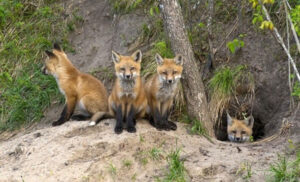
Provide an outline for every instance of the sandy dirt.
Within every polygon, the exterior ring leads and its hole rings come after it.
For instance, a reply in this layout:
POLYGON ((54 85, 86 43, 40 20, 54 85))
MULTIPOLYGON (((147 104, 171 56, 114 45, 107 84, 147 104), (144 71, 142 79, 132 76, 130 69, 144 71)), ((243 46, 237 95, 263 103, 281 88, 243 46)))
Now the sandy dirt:
POLYGON ((251 165, 252 176, 250 181, 263 181, 268 175, 269 164, 276 158, 277 152, 284 150, 284 145, 277 145, 279 142, 251 145, 236 144, 224 142, 215 141, 215 144, 211 143, 205 138, 195 135, 188 134, 188 125, 178 124, 178 130, 169 132, 163 131, 158 131, 152 127, 145 121, 139 121, 137 125, 137 133, 133 134, 125 132, 119 135, 114 134, 113 129, 115 122, 114 120, 106 120, 93 127, 88 127, 88 121, 76 122, 68 122, 61 126, 57 127, 47 127, 22 135, 16 136, 0 144, 0 181, 28 181, 32 182, 47 181, 107 181, 155 181, 155 178, 163 179, 167 171, 168 167, 166 158, 169 153, 177 149, 181 150, 180 154, 186 168, 188 176, 188 181, 241 181, 245 171, 242 170, 247 163, 251 165), (160 149, 160 153, 158 159, 154 159, 150 153, 153 148, 160 149), (129 161, 130 165, 126 167, 125 162, 129 161), (238 175, 237 171, 242 171, 238 175))

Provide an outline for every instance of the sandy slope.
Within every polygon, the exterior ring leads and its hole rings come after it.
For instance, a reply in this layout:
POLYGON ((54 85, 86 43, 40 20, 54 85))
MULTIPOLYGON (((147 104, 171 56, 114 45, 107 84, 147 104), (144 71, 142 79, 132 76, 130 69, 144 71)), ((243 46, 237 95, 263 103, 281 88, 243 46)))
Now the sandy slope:
POLYGON ((186 125, 182 124, 178 124, 178 130, 170 132, 158 131, 150 126, 146 121, 140 121, 137 125, 138 133, 132 134, 125 132, 119 135, 113 133, 114 120, 107 120, 94 127, 87 127, 88 121, 78 122, 68 122, 61 126, 57 127, 48 127, 31 132, 22 136, 15 137, 0 144, 0 181, 30 181, 30 182, 51 181, 124 181, 155 181, 155 177, 163 178, 168 168, 166 157, 170 151, 180 148, 182 161, 184 159, 189 181, 231 181, 242 180, 242 175, 236 175, 236 173, 247 161, 252 167, 253 176, 250 178, 254 181, 264 181, 269 164, 278 151, 282 150, 283 146, 267 144, 250 146, 246 146, 228 143, 222 143, 212 144, 202 137, 188 134, 186 125), (148 152, 155 147, 162 151, 159 160, 154 160, 148 152), (124 167, 124 161, 129 161, 132 165, 128 167, 124 167), (114 173, 111 166, 116 168, 114 173), (240 153, 237 148, 239 145, 240 153))

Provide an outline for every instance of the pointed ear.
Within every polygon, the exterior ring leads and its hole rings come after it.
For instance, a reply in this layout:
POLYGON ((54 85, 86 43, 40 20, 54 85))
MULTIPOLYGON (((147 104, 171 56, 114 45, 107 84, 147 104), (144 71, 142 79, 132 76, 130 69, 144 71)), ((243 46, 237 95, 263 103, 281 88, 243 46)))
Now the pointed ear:
POLYGON ((47 50, 45 52, 49 58, 55 58, 57 56, 55 54, 47 50))
POLYGON ((157 53, 156 52, 155 59, 158 65, 162 65, 164 61, 164 59, 157 53))
POLYGON ((120 61, 120 55, 117 53, 113 51, 112 52, 112 59, 114 63, 119 63, 120 61))
POLYGON ((142 52, 139 50, 136 51, 130 56, 135 60, 133 61, 140 62, 142 61, 142 52))
POLYGON ((252 128, 253 128, 254 123, 254 119, 252 115, 250 115, 250 116, 245 119, 244 118, 244 123, 248 126, 252 128))
POLYGON ((177 55, 174 59, 174 60, 177 65, 183 65, 183 56, 179 54, 180 55, 177 55))
POLYGON ((226 112, 227 116, 227 125, 230 126, 232 125, 232 119, 230 115, 229 116, 228 112, 226 112))
POLYGON ((59 51, 63 51, 62 50, 58 43, 54 43, 53 46, 54 49, 59 51))

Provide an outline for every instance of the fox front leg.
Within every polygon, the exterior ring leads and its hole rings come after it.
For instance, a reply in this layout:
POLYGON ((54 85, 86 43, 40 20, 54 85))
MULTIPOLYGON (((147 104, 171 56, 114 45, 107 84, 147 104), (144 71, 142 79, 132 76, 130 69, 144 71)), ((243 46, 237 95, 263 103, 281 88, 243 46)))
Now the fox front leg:
POLYGON ((116 112, 116 125, 114 130, 116 134, 118 134, 122 133, 123 129, 123 120, 124 110, 122 109, 122 105, 119 105, 116 109, 115 114, 116 112))
POLYGON ((135 118, 136 114, 136 110, 132 105, 129 109, 128 107, 129 112, 128 112, 126 120, 127 126, 127 131, 130 133, 134 133, 136 132, 135 123, 136 123, 135 118))
POLYGON ((164 103, 162 107, 162 119, 167 125, 168 130, 175 130, 177 129, 177 125, 173 122, 168 120, 170 113, 170 108, 172 107, 170 107, 172 103, 172 99, 171 101, 168 101, 171 103, 166 102, 168 103, 164 103))

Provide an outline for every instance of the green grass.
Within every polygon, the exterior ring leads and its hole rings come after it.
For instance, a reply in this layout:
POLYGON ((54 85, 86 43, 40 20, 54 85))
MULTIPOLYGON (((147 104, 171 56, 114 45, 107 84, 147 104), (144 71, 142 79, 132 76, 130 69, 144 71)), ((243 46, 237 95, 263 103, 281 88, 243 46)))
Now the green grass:
POLYGON ((44 51, 51 48, 53 42, 60 42, 63 48, 68 51, 72 51, 67 40, 67 36, 70 30, 67 24, 68 21, 64 19, 62 15, 63 11, 63 7, 58 3, 61 1, 51 0, 38 0, 31 3, 24 0, 1 0, 0 5, 0 69, 1 67, 0 76, 0 131, 16 129, 26 124, 40 120, 43 116, 44 109, 50 105, 52 101, 62 101, 62 97, 59 93, 55 81, 52 77, 43 75, 40 70, 45 58, 44 51))
POLYGON ((125 168, 130 168, 132 165, 132 161, 128 160, 124 160, 123 162, 123 166, 127 167, 125 168))
POLYGON ((242 163, 240 167, 236 173, 236 175, 241 175, 241 176, 243 180, 248 182, 248 180, 249 182, 253 174, 252 169, 252 167, 250 163, 248 162, 244 162, 246 163, 242 163))
POLYGON ((254 86, 255 88, 254 78, 252 74, 245 65, 238 65, 237 67, 231 68, 227 66, 221 68, 216 71, 211 79, 208 84, 210 91, 210 100, 209 104, 211 109, 211 112, 213 117, 213 121, 218 122, 219 115, 222 114, 224 109, 228 108, 228 104, 231 99, 235 98, 236 95, 241 94, 254 94, 254 86), (246 88, 246 93, 237 93, 237 88, 246 88))
POLYGON ((168 156, 167 158, 168 166, 168 172, 164 179, 161 181, 166 182, 186 182, 187 180, 187 175, 186 170, 184 166, 184 160, 183 162, 180 158, 180 151, 179 149, 175 149, 177 150, 171 152, 168 156))
POLYGON ((150 156, 152 160, 156 160, 156 161, 161 159, 162 157, 162 153, 161 149, 154 147, 149 151, 150 156))
POLYGON ((295 160, 288 160, 288 158, 286 156, 278 155, 278 157, 277 161, 272 164, 271 163, 270 169, 271 177, 269 180, 269 181, 276 182, 296 182, 299 180, 300 176, 300 151, 298 151, 295 160))

